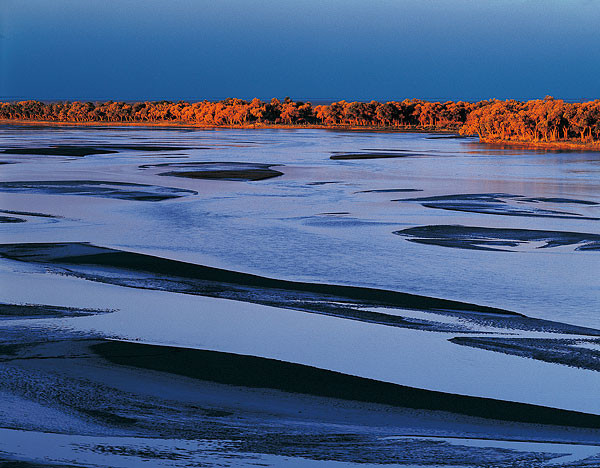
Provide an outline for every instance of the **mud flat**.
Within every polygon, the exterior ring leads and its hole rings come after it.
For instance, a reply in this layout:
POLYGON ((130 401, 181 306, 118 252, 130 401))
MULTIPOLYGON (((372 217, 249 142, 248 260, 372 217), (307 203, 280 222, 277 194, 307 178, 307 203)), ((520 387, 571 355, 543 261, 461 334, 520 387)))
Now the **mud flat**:
POLYGON ((393 232, 412 242, 456 248, 495 251, 511 251, 510 248, 521 247, 529 247, 533 249, 543 249, 566 246, 574 246, 576 251, 600 251, 600 235, 588 233, 518 229, 509 229, 474 227, 455 225, 435 225, 410 228, 393 232))
POLYGON ((356 192, 354 193, 396 193, 413 192, 417 192, 422 191, 422 189, 404 188, 398 188, 396 189, 380 189, 364 190, 356 192))
POLYGON ((300 302, 302 298, 308 301, 327 298, 331 300, 354 301, 372 306, 376 305, 405 307, 424 310, 440 310, 522 317, 519 313, 496 308, 387 290, 328 284, 293 282, 172 260, 154 256, 101 247, 83 243, 53 243, 41 244, 0 244, 0 257, 32 263, 61 266, 68 265, 69 272, 86 277, 87 272, 93 272, 89 279, 152 289, 163 289, 209 296, 240 299, 236 294, 255 297, 254 301, 269 303, 274 299, 264 299, 278 295, 300 302), (183 288, 187 284, 187 290, 180 290, 176 281, 160 281, 167 278, 194 281, 190 283, 181 282, 183 288), (122 271, 124 276, 102 275, 102 269, 122 271), (150 283, 135 274, 151 274, 150 283), (261 294, 248 293, 248 288, 254 289, 261 294))
MULTIPOLYGON (((170 146, 140 145, 100 145, 90 146, 68 145, 55 145, 57 146, 41 147, 17 148, 8 148, 0 151, 0 153, 18 155, 38 155, 61 156, 82 157, 91 155, 108 154, 114 154, 123 150, 130 151, 139 151, 160 152, 179 151, 189 149, 188 147, 170 146)), ((195 149, 204 149, 195 147, 195 149)))
POLYGON ((588 336, 600 336, 600 330, 546 320, 531 318, 517 312, 491 307, 387 290, 330 284, 293 282, 173 260, 166 258, 96 246, 84 243, 0 244, 0 257, 52 269, 61 275, 77 277, 96 282, 149 290, 164 291, 233 300, 291 309, 402 328, 442 332, 479 333, 479 327, 491 325, 500 329, 523 330, 539 332, 588 336), (412 314, 409 310, 422 311, 422 314, 412 314))
POLYGON ((21 218, 20 218, 8 216, 4 216, 0 215, 0 223, 21 223, 27 221, 21 218))
POLYGON ((400 158, 409 157, 422 156, 426 156, 426 154, 413 152, 401 152, 401 149, 396 152, 390 153, 383 153, 385 152, 377 153, 349 153, 333 154, 329 159, 336 160, 352 160, 375 159, 400 158))
POLYGON ((596 371, 600 371, 600 340, 595 339, 589 340, 575 338, 554 340, 539 338, 528 338, 468 337, 458 337, 450 340, 454 343, 467 346, 536 359, 547 362, 557 363, 569 366, 596 371))
POLYGON ((560 204, 589 205, 593 206, 598 204, 594 202, 584 200, 560 198, 543 198, 527 197, 519 195, 500 193, 477 193, 475 194, 458 194, 416 198, 397 199, 392 201, 407 202, 420 202, 424 207, 445 210, 497 215, 514 216, 591 220, 600 220, 598 217, 591 217, 576 213, 544 208, 540 208, 536 205, 541 202, 560 204))
POLYGON ((15 193, 37 193, 61 195, 76 195, 127 200, 144 201, 162 201, 197 194, 197 192, 190 190, 141 184, 109 181, 85 180, 64 180, 62 181, 34 181, 0 182, 0 192, 15 193))
POLYGON ((273 164, 265 164, 241 162, 187 162, 183 163, 167 163, 151 165, 143 165, 139 168, 146 169, 151 169, 155 168, 166 169, 174 169, 170 171, 157 173, 161 176, 170 176, 197 179, 233 180, 244 181, 256 181, 268 179, 283 175, 283 173, 270 168, 279 165, 273 164))
POLYGON ((225 384, 256 388, 269 388, 290 392, 390 405, 418 409, 437 410, 499 420, 582 427, 600 428, 600 416, 482 398, 461 396, 406 387, 291 363, 268 359, 224 353, 122 342, 109 342, 93 345, 92 350, 113 363, 162 371, 225 384))
MULTIPOLYGON (((428 400, 431 392, 485 399, 480 408, 496 405, 486 400, 510 401, 595 415, 598 410, 589 389, 597 371, 589 363, 596 359, 594 350, 580 349, 580 343, 596 343, 600 330, 527 317, 519 313, 458 302, 375 289, 285 281, 79 243, 5 245, 0 256, 59 274, 49 287, 40 285, 36 302, 42 303, 47 290, 55 297, 62 297, 60 286, 67 292, 75 288, 90 299, 106 297, 95 308, 123 309, 119 312, 77 318, 67 329, 104 336, 127 337, 151 343, 180 343, 166 350, 181 353, 184 368, 194 360, 182 348, 196 349, 201 342, 200 350, 281 361, 400 386, 424 390, 428 400), (453 339, 502 339, 508 336, 533 341, 535 345, 516 353, 488 346, 468 346, 453 339), (539 391, 540 381, 570 382, 575 387, 567 394, 539 391), (568 361, 546 358, 566 351, 576 345, 568 361), (513 372, 523 373, 518 386, 510 382, 513 372), (361 336, 360 354, 353 344, 352 336, 361 336), (464 359, 472 363, 468 368, 461 365, 464 359), (445 369, 439 375, 430 369, 445 369)), ((261 375, 257 367, 268 366, 271 361, 250 361, 238 366, 225 359, 217 373, 224 375, 226 369, 254 369, 251 375, 261 375)), ((343 393, 342 388, 360 388, 362 384, 343 380, 326 384, 339 389, 338 397, 356 399, 360 396, 343 393)), ((304 370, 292 366, 287 371, 277 364, 273 373, 284 375, 303 375, 304 370)), ((22 290, 31 296, 31 278, 26 274, 22 287, 15 287, 17 299, 22 290)), ((316 371, 300 380, 308 382, 328 380, 316 371)), ((270 383, 275 389, 319 393, 318 389, 294 389, 270 383)), ((397 405, 402 398, 413 401, 412 390, 396 400, 375 400, 397 405)), ((361 395, 388 393, 369 386, 361 395)), ((28 333, 21 331, 10 342, 17 343, 28 333)), ((536 412, 530 422, 544 417, 536 412)), ((456 412, 463 411, 449 406, 445 410, 456 412)), ((242 380, 225 382, 242 385, 242 380)), ((455 401, 444 396, 443 402, 455 401)), ((164 367, 179 368, 172 363, 164 367)))
POLYGON ((5 213, 0 215, 0 224, 23 223, 28 221, 27 217, 28 218, 40 218, 50 220, 55 220, 61 217, 41 213, 27 212, 22 211, 6 210, 0 210, 0 213, 5 213), (7 215, 18 215, 16 216, 5 216, 7 215))
MULTIPOLYGON (((53 322, 34 320, 35 315, 57 318, 74 310, 38 304, 33 307, 29 320, 7 321, 0 316, 0 396, 4 402, 0 418, 0 449, 5 466, 46 466, 61 465, 128 466, 143 459, 145 466, 179 466, 183 463, 219 464, 226 458, 236 467, 258 462, 273 467, 296 463, 320 465, 319 461, 328 460, 360 465, 385 463, 416 466, 436 464, 441 456, 466 466, 499 467, 523 464, 540 468, 551 462, 574 460, 577 464, 560 466, 593 466, 600 452, 598 441, 600 416, 528 404, 425 390, 274 359, 224 352, 106 339, 74 332, 49 333, 53 322), (19 340, 4 341, 17 331, 19 340)), ((111 311, 89 310, 88 318, 76 316, 68 320, 91 319, 99 313, 109 319, 111 311)))
POLYGON ((0 209, 0 213, 2 213, 18 215, 29 217, 51 218, 54 219, 59 218, 58 216, 42 213, 34 212, 20 211, 10 210, 6 210, 0 209))
POLYGON ((79 466, 83 464, 124 467, 143 460, 144 466, 180 466, 184 463, 216 464, 226 458, 233 467, 257 463, 273 466, 294 466, 294 462, 307 466, 321 466, 319 459, 361 465, 387 463, 415 466, 439 463, 436 457, 448 457, 455 464, 478 466, 481 459, 494 468, 523 462, 533 467, 568 456, 592 462, 600 448, 594 445, 599 430, 585 427, 564 427, 566 422, 596 425, 596 421, 577 414, 499 402, 497 409, 507 409, 500 420, 456 414, 438 410, 413 409, 409 406, 458 406, 461 413, 476 410, 482 401, 385 385, 303 366, 221 353, 214 353, 125 342, 88 339, 59 341, 23 346, 0 359, 0 391, 6 404, 37 411, 37 417, 29 412, 13 413, 9 429, 0 429, 0 449, 6 466, 79 466), (520 419, 535 415, 560 420, 561 425, 528 424, 505 420, 513 413, 520 419))
POLYGON ((91 309, 67 307, 59 307, 41 304, 14 304, 0 303, 0 320, 10 318, 48 318, 71 317, 81 317, 93 315, 100 313, 109 313, 114 311, 91 309))

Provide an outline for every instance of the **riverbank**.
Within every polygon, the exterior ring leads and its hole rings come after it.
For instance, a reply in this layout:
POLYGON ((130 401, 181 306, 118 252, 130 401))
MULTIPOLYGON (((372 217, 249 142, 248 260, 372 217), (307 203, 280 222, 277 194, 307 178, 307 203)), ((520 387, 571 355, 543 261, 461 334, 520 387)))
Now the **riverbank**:
POLYGON ((494 147, 499 149, 508 148, 519 148, 537 150, 568 151, 600 151, 600 142, 589 143, 585 143, 574 141, 555 141, 547 142, 541 141, 529 142, 509 140, 485 139, 480 137, 480 142, 490 147, 494 147))

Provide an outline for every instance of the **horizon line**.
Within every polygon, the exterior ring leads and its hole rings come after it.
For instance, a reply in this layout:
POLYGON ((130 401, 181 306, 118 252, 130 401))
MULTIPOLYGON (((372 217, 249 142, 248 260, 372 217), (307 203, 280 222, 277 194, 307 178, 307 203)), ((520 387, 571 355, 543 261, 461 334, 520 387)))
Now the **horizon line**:
MULTIPOLYGON (((429 102, 472 102, 472 103, 491 100, 498 100, 503 101, 510 100, 521 101, 542 100, 550 95, 527 98, 528 99, 506 97, 500 98, 496 97, 492 97, 472 99, 459 99, 432 97, 411 97, 378 99, 378 98, 363 99, 343 98, 293 98, 288 96, 280 97, 274 96, 269 98, 257 97, 252 98, 231 96, 225 97, 192 97, 171 99, 165 98, 144 98, 128 99, 88 97, 48 98, 36 98, 24 96, 0 96, 0 102, 18 102, 32 100, 44 103, 73 102, 122 102, 127 103, 150 102, 159 102, 164 101, 176 103, 180 101, 191 103, 207 101, 210 102, 217 102, 229 99, 239 99, 247 101, 257 98, 264 102, 268 102, 275 98, 281 101, 288 97, 294 102, 309 102, 313 104, 320 105, 329 104, 342 101, 351 102, 363 102, 367 103, 372 101, 383 102, 401 102, 405 100, 416 99, 429 102)), ((552 96, 555 100, 561 100, 568 103, 580 103, 598 100, 599 98, 580 97, 578 98, 567 98, 552 96)))

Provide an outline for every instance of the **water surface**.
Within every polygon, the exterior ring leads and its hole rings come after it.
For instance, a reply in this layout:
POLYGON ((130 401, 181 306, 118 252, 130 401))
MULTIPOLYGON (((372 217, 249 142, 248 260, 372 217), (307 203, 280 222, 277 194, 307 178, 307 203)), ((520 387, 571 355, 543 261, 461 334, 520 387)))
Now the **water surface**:
POLYGON ((3 166, 0 188, 0 209, 41 212, 64 218, 61 223, 15 223, 0 225, 3 242, 35 242, 70 241, 85 242, 283 279, 367 286, 470 302, 513 310, 527 315, 587 326, 600 326, 600 299, 598 279, 598 255, 594 252, 574 252, 579 244, 539 250, 535 244, 523 244, 518 253, 450 249, 410 242, 392 232, 427 226, 454 225, 470 228, 517 229, 592 234, 600 234, 600 156, 596 153, 549 153, 487 148, 469 140, 429 139, 427 134, 344 132, 313 130, 213 130, 118 128, 60 128, 28 129, 5 127, 1 130, 3 148, 88 147, 110 148, 118 154, 95 154, 79 157, 33 154, 5 155, 7 161, 17 163, 3 166), (210 180, 160 176, 168 166, 158 165, 222 167, 237 162, 276 166, 283 176, 265 180, 210 180), (419 154, 404 158, 331 160, 332 154, 393 151, 419 154), (404 193, 398 195, 396 191, 419 190, 418 198, 404 193), (115 195, 117 183, 129 192, 115 195), (32 188, 31 181, 45 181, 45 185, 32 188), (67 181, 88 181, 81 188, 67 181), (88 197, 112 196, 120 201, 88 197))
POLYGON ((0 222, 0 458, 92 466, 176 466, 179 462, 237 466, 258 463, 270 466, 352 466, 393 462, 404 467, 445 466, 596 466, 600 452, 600 343, 600 154, 485 147, 471 138, 440 138, 426 134, 308 130, 206 130, 179 128, 43 127, 0 126, 0 222))

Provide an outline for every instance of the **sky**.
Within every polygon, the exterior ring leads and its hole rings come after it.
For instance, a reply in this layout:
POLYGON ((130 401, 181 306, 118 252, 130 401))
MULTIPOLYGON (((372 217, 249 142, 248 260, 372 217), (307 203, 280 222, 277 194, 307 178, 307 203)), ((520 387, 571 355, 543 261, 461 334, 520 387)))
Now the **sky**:
POLYGON ((600 0, 169 0, 0 0, 0 100, 34 99, 47 100, 215 100, 230 97, 266 99, 289 96, 297 100, 397 100, 415 98, 432 100, 537 99, 547 95, 570 100, 600 99, 600 0))

